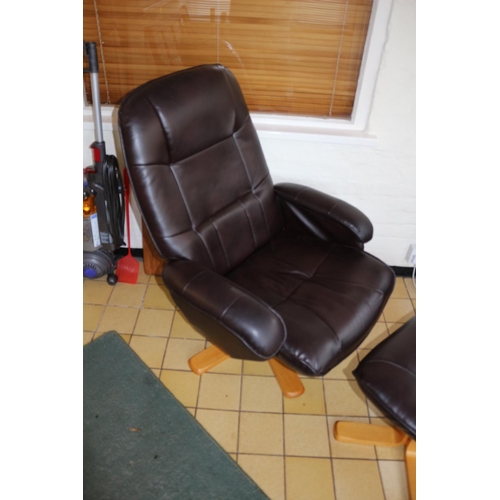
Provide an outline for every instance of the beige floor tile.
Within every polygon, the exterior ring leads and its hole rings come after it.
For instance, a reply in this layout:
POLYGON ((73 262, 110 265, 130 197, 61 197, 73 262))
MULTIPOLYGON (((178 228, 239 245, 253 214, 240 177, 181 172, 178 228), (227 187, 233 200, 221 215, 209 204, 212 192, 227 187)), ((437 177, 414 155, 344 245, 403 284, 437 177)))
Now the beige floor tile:
MULTIPOLYGON (((119 334, 119 335, 125 343, 129 344, 132 337, 132 335, 130 334, 119 334)), ((106 334, 108 332, 106 331, 99 331, 94 334, 93 340, 95 340, 100 337, 106 334)))
POLYGON ((239 444, 239 453, 243 453, 273 455, 283 455, 283 419, 282 414, 240 412, 240 419, 239 444))
POLYGON ((242 371, 243 361, 237 359, 229 358, 221 363, 210 370, 210 373, 214 373, 231 374, 241 375, 242 371))
POLYGON ((358 356, 360 363, 364 358, 365 356, 371 352, 371 349, 358 349, 357 354, 358 352, 358 356))
POLYGON ((234 411, 209 410, 203 409, 198 409, 196 413, 196 418, 207 431, 220 445, 227 453, 237 453, 239 418, 239 413, 234 411))
POLYGON ((285 500, 285 496, 284 485, 285 481, 284 468, 284 458, 279 456, 253 455, 246 455, 240 454, 238 457, 238 463, 243 470, 250 476, 269 498, 273 500, 285 500))
POLYGON ((416 299, 416 289, 413 283, 413 282, 412 278, 408 277, 404 277, 404 282, 408 292, 410 298, 415 299, 416 299))
POLYGON ((276 380, 272 377, 252 376, 243 376, 242 383, 241 410, 244 411, 269 412, 281 413, 283 410, 283 397, 282 392, 276 380))
POLYGON ((142 337, 133 335, 129 345, 132 349, 149 368, 161 368, 168 339, 164 338, 146 337, 142 337))
POLYGON ((266 361, 251 361, 245 360, 243 363, 243 374, 246 375, 268 376, 275 377, 269 363, 266 361))
POLYGON ((357 422, 369 424, 370 422, 369 418, 353 417, 328 417, 328 428, 330 435, 330 444, 331 456, 334 458, 346 458, 367 459, 371 459, 373 460, 377 458, 374 446, 345 443, 335 439, 333 433, 333 428, 336 421, 342 421, 357 422))
POLYGON ((160 380, 185 407, 196 407, 197 403, 199 386, 200 382, 200 377, 192 372, 188 372, 168 370, 162 370, 160 376, 160 380))
POLYGON ((323 381, 320 377, 313 379, 301 379, 302 384, 304 385, 305 391, 301 396, 294 398, 283 398, 284 404, 284 409, 285 413, 297 414, 326 415, 326 408, 324 396, 323 381))
MULTIPOLYGON (((107 282, 107 276, 106 274, 102 276, 101 276, 98 278, 96 278, 90 281, 102 281, 107 282)), ((89 281, 88 279, 84 278, 84 281, 89 281)))
POLYGON ((128 344, 129 344, 132 336, 131 334, 120 334, 120 337, 128 344))
POLYGON ((240 405, 241 377, 234 375, 206 373, 201 376, 201 381, 198 407, 201 408, 227 410, 239 410, 240 405))
POLYGON ((114 287, 108 302, 109 305, 136 307, 141 307, 146 289, 146 285, 142 284, 137 284, 117 283, 114 287))
POLYGON ((373 348, 388 337, 387 327, 385 323, 377 322, 365 340, 361 344, 359 347, 361 349, 371 349, 373 348))
POLYGON ((108 306, 105 311, 99 324, 98 331, 100 332, 115 331, 120 334, 133 333, 139 311, 139 309, 130 308, 113 306, 108 306))
POLYGON ((151 372, 158 378, 159 378, 161 373, 161 369, 154 368, 150 368, 151 372))
POLYGON ((168 337, 169 335, 174 313, 173 311, 165 310, 141 309, 133 334, 138 335, 151 336, 168 337))
POLYGON ((94 334, 94 332, 92 331, 84 331, 83 334, 83 345, 85 345, 89 343, 91 341, 94 334))
POLYGON ((405 463, 401 461, 391 461, 381 460, 379 463, 379 468, 385 496, 385 500, 409 500, 405 463))
POLYGON ((367 406, 365 397, 358 385, 355 381, 325 380, 325 394, 327 411, 328 415, 341 416, 359 416, 364 417, 368 416, 367 406))
POLYGON ((330 457, 329 442, 329 432, 326 418, 322 416, 304 415, 284 415, 285 442, 285 454, 293 456, 326 457, 330 457))
POLYGON ((105 334, 106 333, 108 332, 103 331, 101 332, 96 332, 93 337, 93 341, 94 341, 105 334))
POLYGON ((369 416, 372 417, 378 417, 383 418, 385 417, 383 413, 377 408, 371 400, 367 398, 367 403, 369 416))
POLYGON ((148 283, 150 284, 154 284, 162 286, 164 286, 164 282, 162 278, 162 276, 150 275, 148 283))
POLYGON ((409 319, 415 315, 414 309, 410 299, 389 299, 384 309, 384 316, 386 322, 397 322, 404 323, 408 321, 409 319))
POLYGON ((378 467, 377 461, 369 460, 333 459, 333 466, 336 496, 336 500, 351 500, 355 499, 370 500, 384 500, 384 493, 378 467))
POLYGON ((92 332, 96 330, 102 317, 105 307, 101 305, 93 305, 83 304, 83 330, 86 331, 92 331, 92 332))
POLYGON ((143 307, 145 308, 174 310, 175 306, 170 293, 165 286, 153 284, 149 284, 145 295, 144 300, 143 307))
MULTIPOLYGON (((331 459, 322 458, 311 458, 285 457, 286 485, 286 494, 287 500, 335 500, 334 489, 333 485, 331 459)), ((351 497, 350 500, 365 500, 361 497, 351 497)))
POLYGON ((182 313, 178 309, 175 313, 170 336, 174 338, 183 338, 190 339, 188 338, 197 339, 201 339, 205 340, 205 338, 199 333, 190 324, 182 313))
POLYGON ((397 277, 396 280, 394 289, 391 295, 392 300, 393 299, 398 298, 406 299, 410 298, 407 288, 405 284, 404 279, 403 277, 397 277))
POLYGON ((416 314, 416 299, 412 299, 412 304, 414 308, 416 314))
POLYGON ((83 285, 83 302, 86 304, 98 304, 103 305, 107 304, 109 298, 114 288, 105 281, 84 280, 83 285))
POLYGON ((345 359, 324 376, 325 379, 355 380, 354 376, 352 373, 358 365, 358 358, 355 351, 345 359))
POLYGON ((190 370, 188 363, 189 359, 204 349, 205 342, 200 340, 190 340, 170 338, 163 364, 163 369, 190 370))
MULTIPOLYGON (((211 374, 212 373, 230 374, 241 375, 242 371, 243 361, 239 359, 229 358, 209 370, 211 374)), ((207 349, 213 345, 210 341, 206 341, 205 349, 207 349)), ((197 339, 205 339, 201 336, 198 336, 197 339)))
MULTIPOLYGON (((405 446, 391 447, 377 446, 375 447, 378 460, 404 460, 405 456, 405 446)), ((380 417, 371 417, 371 423, 377 425, 381 425, 392 426, 388 419, 380 417)))
POLYGON ((150 279, 150 275, 147 275, 144 270, 144 267, 143 260, 138 258, 137 259, 139 262, 139 270, 137 282, 142 284, 146 284, 149 283, 150 279))

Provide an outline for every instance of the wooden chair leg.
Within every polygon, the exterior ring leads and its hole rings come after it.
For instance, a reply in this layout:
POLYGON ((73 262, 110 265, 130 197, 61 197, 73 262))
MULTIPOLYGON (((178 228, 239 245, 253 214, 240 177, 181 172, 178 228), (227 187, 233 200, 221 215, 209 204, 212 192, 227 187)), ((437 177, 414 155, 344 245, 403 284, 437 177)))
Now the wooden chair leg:
POLYGON ((405 460, 410 498, 412 500, 416 500, 416 441, 411 439, 407 444, 405 450, 405 460))
POLYGON ((230 356, 225 353, 213 344, 212 346, 202 351, 189 359, 188 363, 192 371, 197 374, 200 375, 221 363, 230 357, 230 356))
POLYGON ((145 274, 150 275, 161 276, 163 268, 166 262, 160 257, 153 243, 149 234, 148 230, 142 221, 143 249, 143 262, 144 270, 145 274))
MULTIPOLYGON (((269 362, 275 376, 285 397, 290 398, 297 397, 304 393, 304 387, 296 373, 275 359, 271 359, 269 362)), ((221 363, 231 357, 215 346, 213 345, 189 359, 188 364, 193 372, 200 375, 221 363)))
POLYGON ((268 361, 282 391, 284 396, 288 398, 294 398, 303 394, 305 389, 298 375, 292 370, 273 358, 268 361))

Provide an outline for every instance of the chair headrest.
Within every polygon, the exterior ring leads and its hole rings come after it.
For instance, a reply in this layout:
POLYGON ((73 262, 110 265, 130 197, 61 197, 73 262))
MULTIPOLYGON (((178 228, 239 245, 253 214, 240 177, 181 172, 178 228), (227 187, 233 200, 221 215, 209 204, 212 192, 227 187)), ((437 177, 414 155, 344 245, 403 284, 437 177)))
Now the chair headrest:
MULTIPOLYGON (((134 90, 126 96, 120 107, 119 116, 122 133, 128 134, 130 138, 137 135, 152 135, 158 138, 160 122, 167 150, 162 153, 168 153, 168 163, 174 163, 197 153, 229 137, 240 128, 248 115, 248 110, 240 88, 233 74, 221 64, 198 66, 164 76, 146 83, 134 90)), ((166 163, 166 158, 146 157, 141 160, 145 163, 166 163)), ((151 151, 150 155, 157 156, 159 151, 151 151)))

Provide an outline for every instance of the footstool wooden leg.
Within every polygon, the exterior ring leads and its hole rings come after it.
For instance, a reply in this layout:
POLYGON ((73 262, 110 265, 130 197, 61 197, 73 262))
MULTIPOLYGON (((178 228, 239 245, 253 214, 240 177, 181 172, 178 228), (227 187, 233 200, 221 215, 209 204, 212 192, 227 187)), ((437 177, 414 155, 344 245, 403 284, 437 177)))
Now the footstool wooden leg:
POLYGON ((416 500, 416 441, 410 440, 406 446, 405 453, 405 461, 407 473, 407 477, 410 496, 411 500, 416 500))
POLYGON ((347 443, 394 447, 403 445, 410 439, 405 433, 394 427, 355 422, 341 421, 337 421, 334 425, 333 433, 336 440, 347 443))

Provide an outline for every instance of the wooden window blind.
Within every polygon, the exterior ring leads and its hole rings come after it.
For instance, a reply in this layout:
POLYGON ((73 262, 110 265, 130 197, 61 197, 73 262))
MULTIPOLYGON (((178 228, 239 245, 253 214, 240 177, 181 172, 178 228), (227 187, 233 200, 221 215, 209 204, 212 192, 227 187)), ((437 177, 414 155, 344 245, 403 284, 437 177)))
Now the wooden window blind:
MULTIPOLYGON (((251 111, 330 117, 349 117, 352 112, 373 0, 162 0, 84 0, 84 41, 96 41, 99 58, 101 103, 119 104, 126 94, 139 85, 151 79, 192 66, 218 62, 232 70, 239 82, 251 111)), ((89 82, 86 81, 87 98, 91 99, 89 82)))

